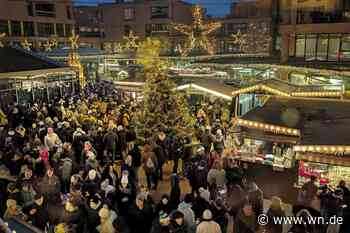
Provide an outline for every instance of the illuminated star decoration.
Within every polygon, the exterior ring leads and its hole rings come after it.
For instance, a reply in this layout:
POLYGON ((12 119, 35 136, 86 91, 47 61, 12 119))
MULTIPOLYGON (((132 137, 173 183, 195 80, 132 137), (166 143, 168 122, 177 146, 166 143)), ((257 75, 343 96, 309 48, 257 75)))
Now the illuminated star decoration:
POLYGON ((138 48, 138 45, 136 41, 137 39, 138 41, 139 37, 135 35, 134 34, 132 30, 130 31, 128 36, 123 36, 124 40, 126 40, 125 48, 128 50, 133 50, 138 48))
POLYGON ((69 40, 71 43, 71 49, 73 49, 74 50, 79 48, 78 42, 79 38, 79 35, 76 35, 74 31, 75 30, 72 30, 72 34, 70 38, 69 36, 69 40))
POLYGON ((6 34, 7 33, 0 33, 0 48, 5 46, 4 45, 2 42, 2 39, 5 38, 6 34))
POLYGON ((27 38, 26 40, 25 38, 24 42, 21 43, 21 45, 23 48, 24 49, 30 51, 31 49, 32 43, 28 42, 27 38))
POLYGON ((121 43, 116 43, 114 44, 115 52, 120 53, 122 53, 124 49, 121 43))
POLYGON ((247 44, 247 34, 243 34, 239 29, 236 33, 232 35, 233 41, 233 43, 239 45, 240 52, 241 50, 242 52, 247 44))
POLYGON ((214 43, 212 43, 213 39, 209 40, 209 35, 216 30, 221 27, 221 23, 218 22, 206 23, 203 22, 203 13, 201 7, 197 5, 195 5, 192 10, 193 18, 193 24, 191 25, 178 24, 174 23, 171 24, 174 29, 187 36, 187 40, 183 46, 181 56, 187 56, 191 50, 196 48, 200 48, 204 50, 210 54, 210 55, 214 54, 214 43))

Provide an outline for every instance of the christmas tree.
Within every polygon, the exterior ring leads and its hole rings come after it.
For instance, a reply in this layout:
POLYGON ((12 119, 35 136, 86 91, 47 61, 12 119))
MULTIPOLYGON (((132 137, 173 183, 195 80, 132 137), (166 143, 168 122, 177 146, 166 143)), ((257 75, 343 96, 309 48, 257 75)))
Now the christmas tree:
POLYGON ((144 68, 144 74, 146 78, 146 83, 143 92, 143 99, 138 112, 135 119, 136 127, 138 136, 145 140, 155 136, 162 132, 167 131, 179 136, 192 134, 195 120, 192 116, 191 112, 184 94, 176 90, 176 85, 172 80, 168 78, 166 73, 170 63, 164 59, 160 59, 159 54, 162 49, 163 49, 160 40, 148 38, 139 44, 137 51, 137 60, 138 64, 142 64, 144 68))

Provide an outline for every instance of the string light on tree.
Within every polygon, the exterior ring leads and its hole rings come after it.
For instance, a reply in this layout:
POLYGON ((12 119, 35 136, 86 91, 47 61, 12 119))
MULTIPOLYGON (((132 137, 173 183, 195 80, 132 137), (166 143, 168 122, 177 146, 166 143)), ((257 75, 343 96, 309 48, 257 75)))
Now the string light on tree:
POLYGON ((6 36, 6 33, 0 33, 0 48, 3 47, 4 47, 4 45, 2 41, 6 36))
POLYGON ((82 64, 81 64, 79 55, 77 51, 77 50, 79 47, 78 41, 79 39, 79 35, 75 35, 74 29, 73 31, 72 29, 72 34, 69 40, 71 43, 71 53, 69 54, 68 63, 71 67, 77 68, 79 73, 79 83, 81 88, 84 88, 86 85, 86 79, 84 75, 84 72, 82 64))
POLYGON ((32 43, 28 42, 27 38, 26 40, 25 38, 24 42, 21 43, 21 45, 23 48, 24 49, 30 51, 31 49, 32 43))
POLYGON ((171 25, 175 30, 180 32, 188 37, 182 49, 181 56, 188 56, 189 53, 196 48, 204 50, 211 55, 214 54, 215 50, 213 39, 209 39, 209 35, 216 30, 221 27, 221 22, 203 23, 203 14, 202 9, 199 5, 195 5, 192 10, 193 18, 193 25, 188 25, 172 23, 171 25))

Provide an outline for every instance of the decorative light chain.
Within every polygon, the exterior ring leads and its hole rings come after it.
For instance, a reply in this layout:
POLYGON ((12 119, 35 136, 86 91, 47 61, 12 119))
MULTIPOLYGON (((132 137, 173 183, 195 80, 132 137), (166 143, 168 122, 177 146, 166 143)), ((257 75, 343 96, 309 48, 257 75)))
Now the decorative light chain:
POLYGON ((246 120, 238 118, 237 117, 234 121, 234 124, 245 127, 259 129, 265 131, 272 132, 276 134, 281 134, 293 136, 299 136, 301 135, 299 130, 298 129, 283 127, 275 125, 267 124, 254 121, 246 120))

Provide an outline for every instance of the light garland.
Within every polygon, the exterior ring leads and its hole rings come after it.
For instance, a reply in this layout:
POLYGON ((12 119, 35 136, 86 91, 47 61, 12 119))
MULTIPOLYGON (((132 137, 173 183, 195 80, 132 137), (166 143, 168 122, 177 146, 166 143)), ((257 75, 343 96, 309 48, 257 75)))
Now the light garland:
POLYGON ((293 148, 295 152, 304 152, 323 153, 329 154, 344 153, 350 153, 350 146, 342 146, 336 145, 338 146, 326 145, 297 145, 299 146, 294 146, 293 148))
POLYGON ((230 96, 228 96, 219 92, 208 89, 195 84, 187 84, 176 87, 176 90, 182 90, 190 88, 192 88, 196 89, 200 91, 206 92, 215 96, 220 97, 227 100, 232 100, 232 97, 230 96))
POLYGON ((236 96, 240 94, 252 92, 259 90, 262 91, 266 91, 273 94, 281 96, 290 97, 291 95, 287 93, 274 89, 262 84, 258 84, 260 85, 251 86, 253 87, 243 88, 233 92, 232 93, 233 96, 236 96))
POLYGON ((0 33, 0 48, 3 47, 4 47, 4 45, 2 41, 6 36, 6 33, 0 33))
POLYGON ((247 44, 246 38, 247 40, 247 34, 243 34, 239 29, 236 34, 231 35, 232 39, 233 37, 233 42, 234 44, 238 44, 241 52, 242 51, 243 51, 244 46, 247 44))
POLYGON ((342 92, 336 91, 332 91, 334 92, 293 92, 291 95, 295 97, 340 97, 342 96, 342 92))
POLYGON ((30 51, 31 49, 32 43, 28 42, 27 38, 26 40, 25 38, 24 42, 21 42, 21 47, 22 45, 23 49, 30 51))
POLYGON ((74 31, 75 30, 72 30, 72 34, 69 40, 71 42, 71 46, 72 52, 69 54, 68 63, 71 67, 77 68, 79 72, 78 71, 79 79, 79 83, 81 88, 84 88, 86 84, 86 79, 84 75, 84 72, 82 64, 81 64, 79 55, 76 51, 79 47, 78 41, 79 39, 79 35, 76 35, 74 31))
POLYGON ((295 136, 299 137, 301 134, 300 135, 300 130, 293 128, 282 127, 280 126, 253 121, 236 118, 234 121, 235 124, 241 126, 258 129, 265 131, 272 132, 276 134, 281 134, 286 135, 295 136))
POLYGON ((183 47, 179 47, 179 51, 182 56, 188 56, 189 52, 196 48, 196 47, 200 48, 204 50, 210 54, 214 54, 214 43, 208 38, 209 34, 210 34, 216 30, 221 27, 221 23, 218 22, 206 23, 203 22, 203 14, 202 9, 199 5, 195 5, 192 10, 193 18, 193 25, 188 25, 172 23, 171 25, 175 30, 180 32, 188 37, 183 47))

